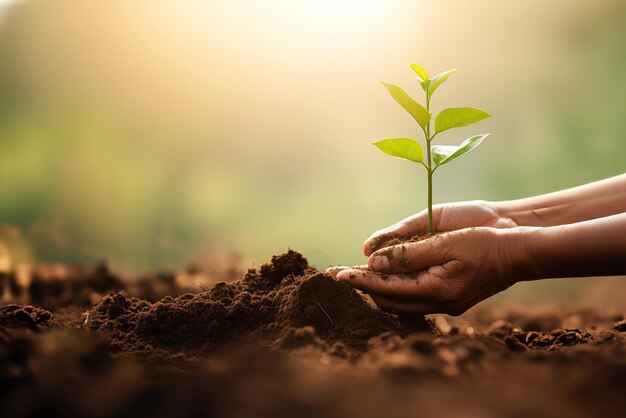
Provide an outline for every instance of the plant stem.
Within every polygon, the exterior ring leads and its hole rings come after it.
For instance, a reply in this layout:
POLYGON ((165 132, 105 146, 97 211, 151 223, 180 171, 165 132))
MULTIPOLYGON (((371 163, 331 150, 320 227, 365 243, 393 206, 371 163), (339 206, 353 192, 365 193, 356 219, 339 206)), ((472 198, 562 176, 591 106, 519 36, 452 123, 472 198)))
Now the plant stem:
POLYGON ((432 171, 428 170, 428 214, 429 230, 430 234, 435 232, 434 223, 433 225, 432 196, 432 171))
MULTIPOLYGON (((431 148, 430 144, 432 139, 430 135, 430 120, 426 126, 426 130, 425 132, 426 136, 427 154, 427 167, 428 185, 427 183, 428 191, 428 224, 430 233, 434 233, 435 231, 433 220, 432 201, 432 179, 433 171, 432 167, 431 148)), ((429 112, 430 104, 430 95, 427 90, 426 95, 426 107, 429 112)))

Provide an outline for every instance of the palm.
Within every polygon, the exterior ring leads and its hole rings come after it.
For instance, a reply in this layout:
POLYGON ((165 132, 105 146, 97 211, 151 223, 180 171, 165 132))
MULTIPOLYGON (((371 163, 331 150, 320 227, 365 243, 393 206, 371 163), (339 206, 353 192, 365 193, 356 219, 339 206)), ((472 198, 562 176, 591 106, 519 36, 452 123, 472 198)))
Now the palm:
MULTIPOLYGON (((485 201, 470 201, 465 202, 441 204, 433 206, 433 220, 436 231, 452 231, 466 228, 475 227, 510 228, 517 226, 515 222, 507 217, 500 215, 495 205, 485 201)), ((428 232, 428 212, 424 210, 403 220, 387 228, 377 231, 368 238, 364 244, 363 250, 365 255, 369 256, 373 251, 372 245, 378 237, 392 234, 407 237, 428 232)))
POLYGON ((492 206, 485 202, 461 202, 441 205, 437 205, 434 209, 433 218, 437 230, 444 231, 449 231, 472 227, 479 227, 510 228, 518 225, 509 218, 501 216, 492 206))

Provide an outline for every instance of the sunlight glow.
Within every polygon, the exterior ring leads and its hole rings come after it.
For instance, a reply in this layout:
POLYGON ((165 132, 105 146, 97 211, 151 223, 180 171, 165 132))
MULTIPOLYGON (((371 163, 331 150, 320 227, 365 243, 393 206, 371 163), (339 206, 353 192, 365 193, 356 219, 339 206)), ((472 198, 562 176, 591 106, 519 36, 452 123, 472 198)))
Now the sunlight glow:
POLYGON ((165 1, 152 10, 165 13, 168 18, 180 21, 189 29, 189 24, 193 22, 196 32, 213 31, 217 27, 224 31, 231 31, 236 28, 243 34, 259 32, 263 36, 274 33, 288 34, 290 38, 308 39, 319 37, 321 31, 332 37, 343 33, 366 32, 374 25, 380 24, 405 4, 406 0, 391 2, 380 0, 269 0, 261 2, 253 0, 217 0, 209 2, 202 0, 189 0, 193 7, 181 8, 178 1, 165 1))
POLYGON ((367 1, 359 0, 318 0, 314 1, 308 1, 301 3, 291 3, 301 8, 313 21, 321 21, 329 23, 341 23, 341 24, 362 22, 364 19, 373 18, 381 14, 385 11, 385 2, 377 0, 371 0, 367 1))
POLYGON ((0 0, 0 9, 1 9, 7 6, 22 0, 0 0))

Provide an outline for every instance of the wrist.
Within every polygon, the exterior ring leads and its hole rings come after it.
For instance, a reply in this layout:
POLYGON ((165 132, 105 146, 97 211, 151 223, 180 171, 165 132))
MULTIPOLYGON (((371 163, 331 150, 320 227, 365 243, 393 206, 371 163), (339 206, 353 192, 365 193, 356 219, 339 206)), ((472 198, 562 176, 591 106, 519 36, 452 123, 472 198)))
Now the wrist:
POLYGON ((511 228, 498 230, 497 232, 500 237, 500 247, 502 263, 505 267, 505 274, 509 287, 520 281, 529 281, 538 279, 542 277, 541 269, 534 252, 541 237, 543 228, 537 227, 515 227, 511 228))
POLYGON ((541 208, 537 208, 533 202, 527 199, 520 199, 518 200, 511 200, 507 201, 491 202, 493 207, 501 217, 509 219, 517 226, 540 227, 549 226, 543 218, 538 214, 543 211, 541 208))
POLYGON ((518 210, 515 201, 485 201, 484 203, 490 207, 500 218, 505 219, 512 221, 516 225, 520 225, 517 218, 517 214, 518 210))

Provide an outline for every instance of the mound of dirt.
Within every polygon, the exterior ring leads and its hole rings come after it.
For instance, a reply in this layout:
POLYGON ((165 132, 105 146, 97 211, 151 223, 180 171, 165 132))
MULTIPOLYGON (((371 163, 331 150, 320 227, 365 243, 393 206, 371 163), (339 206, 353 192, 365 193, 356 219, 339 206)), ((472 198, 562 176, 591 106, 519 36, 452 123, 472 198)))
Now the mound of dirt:
POLYGON ((344 357, 356 356, 367 349, 368 339, 389 331, 400 336, 431 329, 423 317, 407 319, 382 311, 369 302, 366 297, 346 284, 338 282, 309 266, 307 261, 300 253, 290 250, 284 254, 272 257, 271 263, 249 270, 242 279, 229 283, 219 282, 209 291, 196 294, 185 294, 175 298, 166 297, 155 304, 119 293, 107 296, 89 311, 87 324, 90 328, 108 333, 116 349, 127 352, 139 352, 147 350, 163 350, 176 353, 214 352, 252 340, 268 347, 292 348, 304 345, 314 345, 344 357))
POLYGON ((13 304, 0 306, 0 326, 8 328, 25 328, 33 330, 38 330, 40 326, 49 325, 52 320, 52 314, 48 311, 44 309, 32 306, 20 306, 13 304))
POLYGON ((53 311, 69 307, 85 308, 93 306, 104 294, 121 290, 125 288, 125 284, 122 279, 112 273, 104 262, 89 268, 58 266, 41 266, 37 268, 24 270, 20 272, 12 271, 7 274, 0 274, 0 286, 8 290, 8 301, 15 303, 27 303, 53 311))
MULTIPOLYGON (((623 312, 604 309, 573 309, 556 306, 479 306, 459 317, 432 315, 428 326, 421 320, 403 318, 377 310, 364 295, 308 266, 306 258, 290 250, 234 282, 220 283, 200 294, 172 294, 155 302, 134 297, 130 280, 123 293, 111 293, 85 313, 82 292, 72 292, 77 302, 68 309, 48 311, 31 306, 4 305, 0 310, 0 417, 152 417, 218 416, 223 417, 401 417, 414 415, 417 409, 445 417, 549 416, 554 417, 623 416, 623 383, 626 379, 626 325, 623 312)), ((178 292, 182 288, 165 276, 150 276, 165 284, 153 287, 178 292)))

